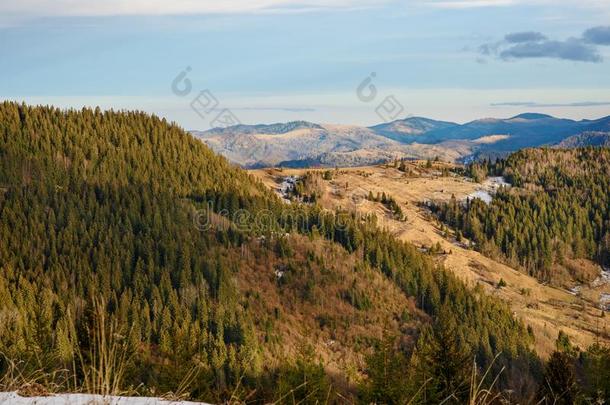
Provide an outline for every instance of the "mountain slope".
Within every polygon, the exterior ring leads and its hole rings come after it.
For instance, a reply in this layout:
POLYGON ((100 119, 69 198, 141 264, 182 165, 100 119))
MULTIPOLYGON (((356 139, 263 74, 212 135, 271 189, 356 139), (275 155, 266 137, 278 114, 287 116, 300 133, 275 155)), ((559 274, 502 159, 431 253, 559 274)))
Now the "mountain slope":
POLYGON ((610 147, 610 132, 584 132, 581 134, 569 137, 561 141, 556 147, 563 148, 576 148, 580 147, 593 146, 610 147))
MULTIPOLYGON (((499 190, 491 203, 487 204, 480 200, 476 200, 464 207, 455 201, 438 207, 439 217, 453 227, 457 227, 481 249, 491 252, 511 264, 544 281, 562 283, 563 275, 576 271, 569 259, 587 259, 595 261, 604 266, 610 265, 610 192, 608 187, 610 168, 610 150, 603 148, 584 148, 570 149, 540 148, 522 150, 492 164, 484 163, 469 167, 472 173, 482 172, 486 175, 504 176, 513 187, 499 190), (505 224, 498 228, 497 223, 505 224)), ((579 274, 575 278, 587 278, 579 274)))
POLYGON ((374 131, 387 137, 401 142, 408 143, 415 141, 418 135, 422 135, 435 130, 453 128, 459 125, 451 122, 439 121, 421 117, 409 117, 407 118, 377 125, 370 128, 374 131))
MULTIPOLYGON (((283 134, 301 129, 323 129, 320 125, 304 121, 292 121, 294 122, 283 123, 251 125, 239 125, 233 126, 230 130, 226 128, 215 128, 205 132, 208 135, 226 135, 235 132, 247 134, 283 134)), ((198 134, 202 135, 205 133, 200 133, 198 134)))
POLYGON ((408 156, 409 147, 379 135, 368 128, 353 126, 310 124, 306 126, 296 123, 282 124, 282 131, 277 131, 278 124, 273 125, 239 126, 202 132, 192 132, 216 152, 245 167, 262 167, 276 165, 282 163, 290 165, 290 162, 307 161, 321 163, 331 166, 369 164, 391 159, 408 156))
POLYGON ((511 140, 494 144, 494 149, 500 150, 530 146, 537 146, 547 143, 554 143, 566 137, 580 132, 583 125, 575 121, 556 118, 542 114, 525 113, 508 119, 498 119, 492 118, 476 120, 457 127, 437 130, 429 132, 421 142, 433 143, 448 139, 456 139, 471 140, 485 136, 494 135, 509 135, 511 140))
POLYGON ((419 117, 412 117, 378 125, 369 128, 343 125, 322 125, 299 121, 282 124, 260 125, 244 125, 193 133, 216 152, 225 156, 231 161, 248 168, 265 167, 280 165, 291 167, 324 166, 357 166, 404 158, 415 158, 426 159, 438 157, 450 161, 461 161, 487 157, 502 156, 522 148, 556 144, 566 138, 585 132, 610 132, 610 117, 593 120, 578 121, 556 118, 545 114, 525 113, 506 119, 491 118, 476 120, 462 125, 419 117))
MULTIPOLYGON (((103 112, 89 109, 64 111, 54 108, 1 103, 0 111, 0 311, 5 327, 0 328, 0 373, 11 375, 42 375, 41 382, 62 391, 85 390, 98 392, 106 388, 93 386, 86 376, 108 373, 113 393, 134 387, 138 394, 190 392, 192 397, 218 403, 236 396, 263 403, 277 401, 290 393, 297 400, 323 401, 336 392, 354 400, 354 378, 368 378, 362 363, 384 333, 398 336, 407 353, 424 344, 417 335, 431 327, 466 353, 476 354, 479 365, 488 365, 497 353, 503 352, 497 364, 511 366, 514 358, 537 362, 527 349, 532 341, 521 321, 514 319, 505 304, 467 287, 411 245, 403 244, 369 221, 298 204, 286 205, 247 173, 235 167, 174 125, 139 112, 103 112), (111 371, 96 359, 100 352, 110 356, 111 371)), ((413 381, 429 381, 412 369, 413 381)), ((530 368, 513 363, 529 376, 530 368)))
POLYGON ((610 132, 610 116, 608 116, 595 120, 586 120, 580 121, 584 126, 583 130, 590 132, 610 132))
MULTIPOLYGON (((608 321, 599 318, 600 313, 598 307, 603 301, 600 297, 604 293, 610 293, 610 279, 606 286, 601 281, 591 286, 586 284, 580 287, 580 296, 576 297, 566 289, 541 284, 534 278, 479 253, 465 241, 457 242, 454 233, 444 232, 434 217, 429 216, 429 211, 422 201, 449 202, 454 199, 460 202, 477 195, 486 194, 492 199, 496 183, 492 181, 477 183, 451 172, 452 165, 435 161, 429 169, 424 161, 404 162, 403 171, 393 165, 351 168, 332 171, 332 179, 316 183, 316 201, 330 209, 353 205, 363 215, 375 215, 383 226, 389 229, 395 237, 411 242, 426 249, 431 248, 438 253, 432 256, 464 280, 492 291, 495 297, 507 300, 515 313, 524 318, 535 331, 537 349, 549 356, 555 348, 556 335, 547 330, 561 330, 567 333, 573 343, 585 348, 597 341, 610 343, 610 335, 603 332, 604 325, 609 326, 608 321), (388 207, 375 196, 384 194, 397 202, 406 220, 390 215, 388 207), (574 304, 582 299, 587 300, 586 310, 574 304), (502 279, 508 284, 499 290, 497 284, 502 279), (531 290, 531 294, 523 294, 524 289, 531 290), (371 191, 373 198, 366 198, 371 191)), ((307 177, 312 169, 293 169, 273 170, 266 169, 253 171, 275 190, 280 187, 276 179, 288 176, 307 177)), ((578 263, 569 263, 574 268, 578 268, 578 263)), ((567 285, 572 288, 576 283, 567 285)))

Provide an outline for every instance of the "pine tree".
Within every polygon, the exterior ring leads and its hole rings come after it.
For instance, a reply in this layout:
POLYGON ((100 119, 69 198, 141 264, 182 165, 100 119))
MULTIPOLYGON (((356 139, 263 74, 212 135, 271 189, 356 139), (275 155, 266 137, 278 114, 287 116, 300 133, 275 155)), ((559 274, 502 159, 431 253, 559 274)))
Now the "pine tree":
POLYGON ((373 354, 366 358, 366 370, 367 378, 360 387, 360 393, 361 399, 364 403, 393 404, 400 404, 408 402, 410 394, 409 389, 409 362, 407 357, 398 346, 398 341, 396 337, 386 335, 383 340, 378 343, 373 354))
POLYGON ((438 403, 442 401, 449 403, 463 403, 468 396, 471 356, 460 339, 455 319, 450 315, 449 310, 445 307, 441 311, 432 328, 426 329, 420 337, 414 359, 417 375, 416 381, 423 387, 421 399, 429 403, 438 403))
POLYGON ((544 383, 542 391, 543 399, 547 404, 570 405, 576 403, 578 396, 578 391, 574 369, 573 358, 568 354, 563 352, 555 351, 551 356, 545 367, 544 379, 544 383))

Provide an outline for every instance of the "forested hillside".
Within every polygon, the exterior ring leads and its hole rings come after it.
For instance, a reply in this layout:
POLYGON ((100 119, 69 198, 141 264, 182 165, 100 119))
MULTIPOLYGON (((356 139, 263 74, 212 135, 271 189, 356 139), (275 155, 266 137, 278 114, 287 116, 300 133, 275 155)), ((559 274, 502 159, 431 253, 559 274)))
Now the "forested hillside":
POLYGON ((515 187, 499 191, 489 206, 477 199, 470 201, 464 206, 456 201, 435 208, 442 220, 459 229, 476 243, 478 249, 491 255, 502 256, 511 264, 525 269, 528 273, 546 281, 552 281, 558 271, 567 266, 567 259, 582 258, 592 259, 603 265, 610 265, 610 170, 610 149, 593 147, 570 150, 546 149, 528 149, 513 154, 505 160, 473 165, 469 168, 473 176, 480 178, 486 174, 503 176, 515 187))
POLYGON ((610 147, 610 132, 584 132, 584 133, 566 138, 557 145, 558 148, 571 148, 591 146, 610 147))
MULTIPOLYGON (((358 401, 430 403, 446 399, 460 404, 468 397, 471 365, 475 359, 479 372, 491 366, 489 383, 499 374, 494 390, 511 389, 515 400, 528 401, 537 396, 548 372, 529 348, 534 338, 521 321, 513 318, 506 304, 471 290, 412 246, 396 241, 389 233, 379 230, 372 220, 361 220, 347 213, 325 211, 315 205, 284 205, 270 191, 174 125, 139 112, 69 111, 4 102, 0 106, 0 384, 7 390, 33 381, 51 390, 92 390, 103 393, 124 392, 184 396, 215 402, 228 401, 308 403, 358 401)), ((598 384, 585 387, 593 393, 598 384)))

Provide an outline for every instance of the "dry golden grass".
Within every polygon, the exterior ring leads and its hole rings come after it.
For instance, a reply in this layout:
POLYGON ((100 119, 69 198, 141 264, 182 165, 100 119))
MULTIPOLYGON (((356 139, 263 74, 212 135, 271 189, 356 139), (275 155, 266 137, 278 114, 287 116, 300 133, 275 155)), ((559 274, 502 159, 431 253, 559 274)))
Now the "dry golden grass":
POLYGON ((292 246, 297 246, 290 257, 279 260, 273 256, 265 255, 259 246, 260 241, 252 241, 240 254, 245 255, 251 265, 241 269, 235 279, 242 296, 246 296, 253 313, 260 314, 256 321, 258 330, 269 332, 260 337, 266 341, 263 357, 267 361, 266 366, 273 367, 273 362, 297 357, 298 351, 304 345, 311 345, 323 361, 330 375, 345 376, 347 380, 335 382, 353 387, 360 380, 365 363, 364 355, 369 354, 374 342, 386 333, 396 334, 402 332, 406 343, 412 336, 414 342, 416 331, 429 318, 390 281, 378 272, 364 267, 356 267, 358 253, 349 254, 335 245, 321 239, 311 239, 291 233, 292 246), (345 290, 358 291, 371 302, 366 308, 356 308, 345 296, 345 290), (282 277, 278 279, 277 270, 286 271, 282 277), (294 264, 293 270, 285 267, 289 264, 294 264))
MULTIPOLYGON (((441 201, 450 199, 452 195, 459 199, 464 198, 483 186, 457 176, 441 177, 441 169, 452 165, 436 161, 431 169, 426 169, 426 162, 415 161, 407 163, 408 175, 390 166, 363 167, 333 170, 333 180, 324 182, 326 189, 320 203, 327 208, 342 207, 364 213, 376 213, 379 224, 392 232, 398 238, 426 248, 438 243, 445 254, 440 254, 435 258, 471 286, 480 284, 489 294, 508 301, 515 314, 532 327, 536 336, 536 349, 543 357, 551 354, 559 330, 566 332, 575 344, 584 348, 598 340, 610 343, 608 317, 602 318, 596 304, 601 292, 610 292, 610 285, 594 287, 590 285, 583 285, 577 297, 563 288, 540 284, 532 277, 457 243, 453 237, 446 238, 441 234, 440 223, 420 207, 420 203, 427 200, 441 201), (359 197, 365 197, 370 190, 374 194, 384 192, 398 202, 407 219, 403 222, 394 220, 382 205, 359 197), (507 287, 496 288, 501 278, 506 282, 507 287)), ((282 170, 266 169, 251 172, 271 188, 277 188, 276 178, 291 175, 300 175, 309 170, 282 170)), ((587 268, 593 265, 587 261, 587 268)))

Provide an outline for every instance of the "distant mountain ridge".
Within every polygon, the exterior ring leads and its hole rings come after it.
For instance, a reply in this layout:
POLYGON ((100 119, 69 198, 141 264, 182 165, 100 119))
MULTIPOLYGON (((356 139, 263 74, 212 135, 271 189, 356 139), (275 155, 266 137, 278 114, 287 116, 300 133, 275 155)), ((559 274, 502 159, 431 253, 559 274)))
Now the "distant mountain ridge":
POLYGON ((603 147, 610 147, 610 132, 584 132, 584 133, 567 138, 560 142, 556 147, 563 148, 573 148, 590 146, 603 147))
POLYGON ((264 125, 239 125, 231 127, 191 132, 214 150, 243 167, 260 167, 280 165, 301 167, 308 166, 353 166, 371 164, 398 158, 429 158, 437 156, 444 160, 467 161, 484 157, 504 156, 522 148, 561 144, 564 139, 585 133, 600 132, 610 132, 610 115, 599 119, 576 121, 533 112, 527 112, 508 118, 484 118, 462 124, 419 117, 409 117, 368 127, 341 125, 318 124, 305 121, 297 121, 264 125))
POLYGON ((541 114, 525 113, 506 119, 487 118, 475 120, 456 127, 452 127, 430 131, 424 134, 425 139, 419 141, 426 143, 434 143, 449 139, 455 139, 470 140, 489 135, 509 135, 511 144, 518 140, 523 142, 523 146, 533 146, 530 142, 542 144, 548 142, 554 142, 575 134, 579 131, 579 123, 568 119, 560 119, 541 114))
POLYGON ((422 157, 422 152, 415 152, 417 145, 409 145, 386 137, 369 128, 345 125, 322 125, 298 122, 284 124, 247 126, 243 125, 201 132, 194 131, 190 132, 209 146, 214 151, 223 155, 231 161, 247 168, 256 168, 281 165, 294 167, 317 166, 347 166, 368 165, 394 159, 422 157))
POLYGON ((597 132, 610 132, 610 116, 608 116, 595 120, 588 120, 580 121, 586 123, 586 131, 597 132))
POLYGON ((413 141, 417 136, 422 135, 434 130, 453 128, 460 125, 452 122, 441 121, 420 117, 409 117, 407 118, 377 125, 371 127, 369 128, 389 138, 403 142, 413 141))
POLYGON ((242 124, 226 128, 215 128, 205 132, 211 134, 220 134, 235 131, 246 133, 282 134, 299 129, 323 129, 320 125, 305 121, 293 121, 286 123, 265 124, 251 125, 244 125, 242 124))

